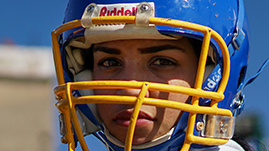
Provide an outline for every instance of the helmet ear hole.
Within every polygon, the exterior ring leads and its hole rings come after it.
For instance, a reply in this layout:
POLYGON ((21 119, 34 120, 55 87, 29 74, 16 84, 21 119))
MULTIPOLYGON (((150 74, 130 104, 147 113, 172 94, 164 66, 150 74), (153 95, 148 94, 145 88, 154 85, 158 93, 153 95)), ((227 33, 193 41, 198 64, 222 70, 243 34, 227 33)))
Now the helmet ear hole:
POLYGON ((237 88, 240 86, 243 81, 245 77, 247 66, 243 66, 241 69, 238 80, 237 88))

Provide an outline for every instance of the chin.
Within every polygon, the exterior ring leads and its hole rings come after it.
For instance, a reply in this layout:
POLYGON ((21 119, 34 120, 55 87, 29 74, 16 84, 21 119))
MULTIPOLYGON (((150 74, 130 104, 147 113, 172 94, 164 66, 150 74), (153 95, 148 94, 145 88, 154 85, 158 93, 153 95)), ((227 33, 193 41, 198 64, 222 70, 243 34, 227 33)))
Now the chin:
POLYGON ((139 133, 142 135, 140 135, 135 132, 135 135, 133 139, 133 145, 138 145, 146 143, 154 139, 153 137, 148 134, 149 135, 145 135, 145 133, 141 133, 143 134, 139 133))
POLYGON ((133 141, 133 145, 138 145, 146 143, 150 141, 151 140, 147 140, 146 138, 134 138, 133 141))
MULTIPOLYGON (((148 142, 152 139, 154 139, 148 136, 145 136, 145 132, 143 136, 139 135, 135 133, 134 135, 135 135, 133 139, 133 145, 138 145, 143 144, 148 142)), ((116 137, 117 139, 124 143, 125 143, 126 138, 126 134, 116 137)))

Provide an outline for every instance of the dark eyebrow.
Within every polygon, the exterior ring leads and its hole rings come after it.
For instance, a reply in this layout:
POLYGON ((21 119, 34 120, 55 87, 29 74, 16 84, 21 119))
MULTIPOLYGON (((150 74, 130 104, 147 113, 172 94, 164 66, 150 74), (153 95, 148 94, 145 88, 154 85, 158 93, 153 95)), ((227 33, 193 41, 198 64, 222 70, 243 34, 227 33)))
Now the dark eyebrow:
MULTIPOLYGON (((138 48, 138 50, 142 53, 140 54, 155 53, 162 51, 170 49, 176 49, 184 52, 185 50, 179 47, 172 45, 167 44, 167 45, 156 46, 144 48, 138 48)), ((98 46, 93 48, 93 52, 95 52, 99 51, 104 52, 110 54, 121 54, 121 51, 119 49, 106 47, 100 46, 98 46)))
POLYGON ((172 49, 177 49, 184 52, 185 50, 179 47, 172 45, 168 44, 166 45, 156 46, 144 48, 139 48, 138 50, 142 53, 140 54, 154 53, 165 50, 172 49))
POLYGON ((121 51, 118 49, 106 47, 100 46, 95 47, 93 48, 93 52, 95 52, 99 51, 104 52, 110 54, 121 54, 121 51))

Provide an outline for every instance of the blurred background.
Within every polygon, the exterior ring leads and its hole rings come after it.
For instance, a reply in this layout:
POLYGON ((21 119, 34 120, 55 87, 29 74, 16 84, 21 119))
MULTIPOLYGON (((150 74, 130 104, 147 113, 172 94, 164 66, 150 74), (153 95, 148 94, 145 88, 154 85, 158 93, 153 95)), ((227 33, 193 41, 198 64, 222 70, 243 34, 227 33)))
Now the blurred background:
MULTIPOLYGON (((59 150, 59 139, 57 123, 57 111, 53 104, 55 103, 53 89, 56 85, 51 48, 51 42, 50 33, 62 23, 65 8, 68 0, 0 0, 0 101, 0 151, 14 151, 20 149, 30 151, 44 151, 59 150)), ((238 126, 235 133, 241 134, 251 142, 254 146, 260 142, 269 148, 269 117, 269 101, 268 96, 269 92, 268 88, 269 84, 269 66, 267 66, 259 77, 249 86, 245 88, 246 100, 246 104, 245 109, 238 119, 238 126)), ((246 9, 248 15, 251 35, 251 47, 247 77, 248 78, 255 74, 264 61, 269 57, 268 43, 269 28, 268 30, 269 17, 268 0, 244 0, 246 9)))

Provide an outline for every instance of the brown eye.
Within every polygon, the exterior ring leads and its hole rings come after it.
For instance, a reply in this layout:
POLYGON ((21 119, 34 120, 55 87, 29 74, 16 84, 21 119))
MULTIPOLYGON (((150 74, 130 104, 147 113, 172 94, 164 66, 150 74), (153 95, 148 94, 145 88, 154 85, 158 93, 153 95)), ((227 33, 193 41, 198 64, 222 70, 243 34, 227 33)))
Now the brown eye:
POLYGON ((167 66, 176 65, 175 61, 171 59, 163 58, 157 58, 159 59, 155 59, 151 64, 151 65, 158 66, 167 66))
POLYGON ((115 67, 123 65, 120 63, 121 62, 116 59, 112 58, 107 58, 109 59, 105 59, 100 62, 99 64, 98 62, 98 66, 109 67, 115 67))

